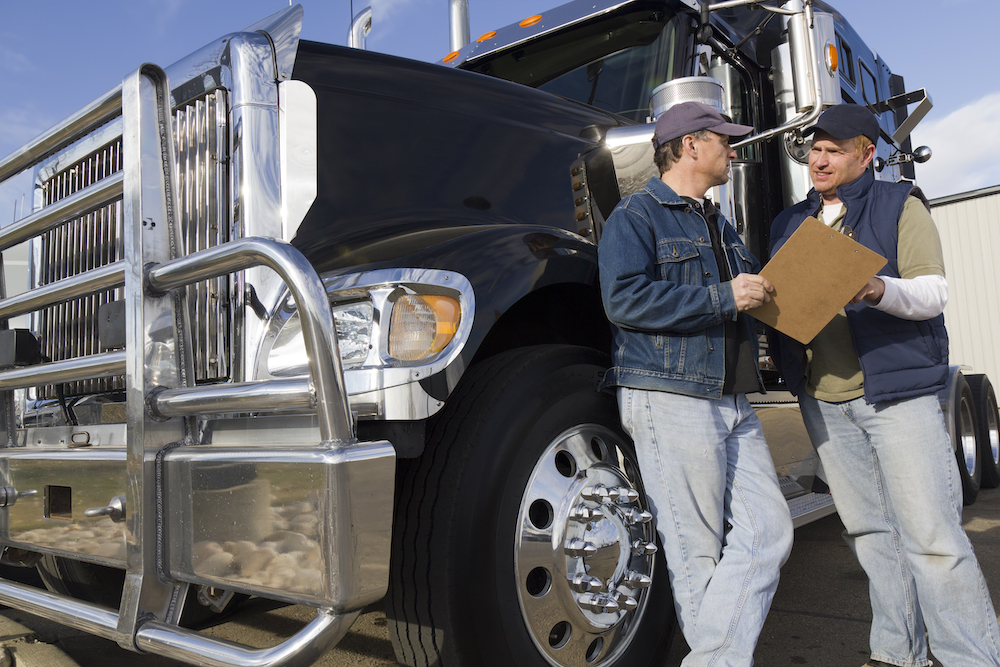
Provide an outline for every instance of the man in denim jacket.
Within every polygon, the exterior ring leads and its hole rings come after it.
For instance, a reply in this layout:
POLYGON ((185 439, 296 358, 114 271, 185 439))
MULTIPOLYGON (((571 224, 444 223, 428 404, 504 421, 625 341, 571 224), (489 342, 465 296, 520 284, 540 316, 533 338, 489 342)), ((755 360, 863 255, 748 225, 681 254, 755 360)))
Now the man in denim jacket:
POLYGON ((729 223, 704 196, 710 187, 728 182, 730 162, 735 156, 728 137, 745 135, 753 128, 730 123, 708 105, 688 101, 671 107, 658 118, 653 141, 660 179, 651 179, 643 191, 625 198, 609 217, 598 248, 604 309, 615 328, 614 366, 605 377, 604 386, 616 387, 623 426, 634 439, 643 481, 657 520, 657 529, 666 558, 680 627, 691 650, 682 665, 753 665, 753 652, 792 542, 792 523, 758 419, 744 393, 761 389, 753 319, 742 313, 769 300, 770 282, 754 273, 758 266, 729 223))

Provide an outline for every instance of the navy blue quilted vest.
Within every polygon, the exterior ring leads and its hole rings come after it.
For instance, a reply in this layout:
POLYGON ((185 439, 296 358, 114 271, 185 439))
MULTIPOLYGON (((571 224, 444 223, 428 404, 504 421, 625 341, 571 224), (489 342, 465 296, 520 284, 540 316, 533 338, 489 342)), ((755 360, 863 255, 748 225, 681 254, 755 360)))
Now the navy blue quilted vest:
MULTIPOLYGON (((862 304, 846 306, 850 330, 863 373, 866 402, 870 404, 913 397, 936 392, 946 386, 948 374, 948 340, 943 315, 924 321, 904 320, 862 304)), ((853 230, 857 241, 887 258, 888 262, 879 274, 899 278, 897 259, 898 222, 907 196, 912 194, 923 199, 923 195, 910 184, 876 181, 869 170, 856 180, 839 188, 838 196, 848 209, 843 223, 853 230)), ((804 385, 805 346, 781 334, 772 337, 772 356, 793 394, 797 394, 804 385)), ((817 214, 821 207, 821 196, 811 189, 806 200, 785 210, 776 218, 771 227, 770 250, 772 256, 808 216, 817 214)))

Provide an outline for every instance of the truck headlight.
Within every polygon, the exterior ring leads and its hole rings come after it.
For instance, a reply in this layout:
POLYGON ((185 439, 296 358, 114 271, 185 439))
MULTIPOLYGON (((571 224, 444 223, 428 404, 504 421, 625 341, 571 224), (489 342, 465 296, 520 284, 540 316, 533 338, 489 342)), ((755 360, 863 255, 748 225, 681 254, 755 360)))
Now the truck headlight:
MULTIPOLYGON (((433 269, 392 269, 332 277, 325 280, 338 340, 341 361, 348 390, 354 394, 367 394, 406 384, 439 372, 455 361, 471 332, 475 309, 474 293, 468 280, 461 274, 433 269)), ((293 299, 288 295, 272 317, 256 368, 258 375, 282 378, 307 376, 309 372, 300 319, 293 299)))
MULTIPOLYGON (((369 301, 335 305, 332 310, 342 364, 345 369, 361 365, 365 360, 371 347, 371 338, 374 309, 369 301)), ((285 323, 275 339, 268 356, 267 370, 273 377, 290 377, 308 374, 308 361, 304 343, 299 315, 297 310, 285 323)))

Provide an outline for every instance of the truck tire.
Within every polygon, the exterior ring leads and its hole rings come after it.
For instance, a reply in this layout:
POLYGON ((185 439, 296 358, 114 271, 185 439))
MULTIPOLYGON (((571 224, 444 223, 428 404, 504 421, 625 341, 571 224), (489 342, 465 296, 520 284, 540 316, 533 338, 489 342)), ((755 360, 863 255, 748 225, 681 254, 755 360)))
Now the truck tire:
POLYGON ((676 621, 665 563, 655 549, 655 536, 631 443, 621 429, 614 396, 596 390, 609 359, 591 350, 572 346, 540 346, 503 353, 471 368, 429 429, 428 445, 422 458, 401 463, 386 614, 397 661, 408 666, 493 667, 642 667, 664 663, 676 621))
POLYGON ((35 565, 44 586, 51 592, 75 598, 114 609, 119 609, 124 581, 124 570, 78 561, 46 554, 35 565))
POLYGON ((1000 421, 996 396, 991 383, 986 375, 966 375, 973 397, 973 403, 976 413, 980 452, 979 463, 982 470, 981 483, 982 488, 996 488, 1000 483, 1000 421))
POLYGON ((973 393, 968 382, 963 376, 959 375, 956 396, 954 427, 955 450, 959 473, 962 481, 964 505, 972 505, 977 498, 982 472, 979 454, 981 450, 979 443, 976 415, 973 393))

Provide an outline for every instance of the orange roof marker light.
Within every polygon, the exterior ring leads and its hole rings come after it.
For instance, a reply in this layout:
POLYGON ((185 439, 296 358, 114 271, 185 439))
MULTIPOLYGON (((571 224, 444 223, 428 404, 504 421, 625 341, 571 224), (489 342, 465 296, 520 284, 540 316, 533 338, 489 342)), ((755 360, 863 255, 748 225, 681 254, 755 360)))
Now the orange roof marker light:
POLYGON ((543 19, 542 15, 535 15, 525 19, 520 22, 520 27, 529 27, 533 26, 538 23, 543 19))
POLYGON ((837 71, 839 64, 839 55, 836 46, 832 44, 827 44, 826 51, 826 64, 831 75, 837 71))
POLYGON ((496 36, 496 31, 489 31, 478 38, 477 41, 479 43, 489 40, 496 36))
POLYGON ((456 50, 448 54, 443 58, 442 62, 447 63, 451 62, 457 58, 460 52, 456 50))

